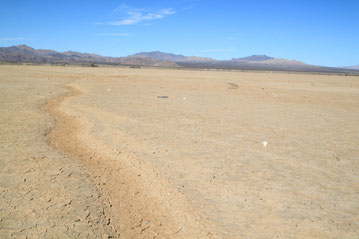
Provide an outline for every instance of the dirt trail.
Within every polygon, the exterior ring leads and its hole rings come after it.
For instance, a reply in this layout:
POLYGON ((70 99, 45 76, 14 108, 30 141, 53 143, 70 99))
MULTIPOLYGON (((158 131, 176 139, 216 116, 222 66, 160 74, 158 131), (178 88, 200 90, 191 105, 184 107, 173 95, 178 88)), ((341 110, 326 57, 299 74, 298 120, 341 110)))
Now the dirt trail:
POLYGON ((116 235, 125 238, 214 238, 216 234, 209 229, 208 222, 201 213, 192 208, 188 198, 184 194, 170 188, 167 181, 159 176, 156 172, 130 152, 119 152, 109 147, 104 143, 94 137, 90 132, 92 127, 82 115, 67 112, 63 105, 65 101, 84 93, 84 92, 67 83, 66 88, 69 93, 49 102, 44 108, 56 119, 56 125, 49 135, 53 146, 61 152, 85 165, 91 173, 91 177, 101 189, 106 206, 104 212, 107 224, 111 226, 116 235))

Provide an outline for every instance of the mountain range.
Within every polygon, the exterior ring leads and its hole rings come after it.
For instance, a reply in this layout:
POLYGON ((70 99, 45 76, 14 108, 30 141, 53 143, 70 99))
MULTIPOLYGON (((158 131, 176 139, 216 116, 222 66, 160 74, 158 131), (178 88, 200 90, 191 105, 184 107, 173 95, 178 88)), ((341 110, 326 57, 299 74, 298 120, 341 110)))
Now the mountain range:
POLYGON ((355 65, 353 66, 346 66, 342 68, 348 69, 359 70, 359 65, 355 65))
POLYGON ((59 63, 65 63, 69 64, 73 63, 104 64, 129 65, 148 66, 173 67, 179 67, 176 63, 169 61, 165 61, 157 60, 153 58, 149 57, 143 57, 139 58, 135 57, 105 57, 100 55, 76 52, 73 51, 59 52, 51 50, 45 50, 41 49, 37 50, 26 45, 17 45, 19 46, 4 47, 0 47, 0 61, 7 62, 17 62, 50 63, 54 64, 59 63))
POLYGON ((276 58, 264 55, 255 55, 239 58, 234 58, 230 60, 220 60, 204 57, 179 55, 157 51, 149 52, 143 52, 124 57, 107 57, 96 54, 83 53, 71 51, 61 52, 51 50, 35 49, 26 45, 18 45, 9 47, 0 47, 0 62, 8 62, 23 63, 27 62, 38 63, 63 64, 104 64, 119 65, 142 66, 173 67, 199 68, 214 69, 230 69, 253 70, 273 70, 296 71, 323 72, 352 73, 358 74, 359 67, 346 67, 338 68, 310 65, 299 61, 276 58))

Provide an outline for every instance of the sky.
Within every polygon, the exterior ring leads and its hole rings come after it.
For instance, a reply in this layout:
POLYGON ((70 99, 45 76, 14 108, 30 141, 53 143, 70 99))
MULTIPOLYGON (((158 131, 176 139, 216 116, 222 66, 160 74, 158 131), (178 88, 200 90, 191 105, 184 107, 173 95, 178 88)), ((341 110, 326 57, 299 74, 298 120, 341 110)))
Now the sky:
POLYGON ((125 56, 140 52, 156 50, 189 56, 195 55, 223 60, 256 54, 288 59, 295 59, 310 64, 330 66, 347 66, 359 64, 359 0, 250 0, 161 0, 129 0, 125 1, 101 0, 64 0, 58 1, 44 0, 2 0, 0 6, 0 46, 8 46, 25 44, 37 49, 50 49, 60 51, 70 50, 98 54, 106 56, 125 56))

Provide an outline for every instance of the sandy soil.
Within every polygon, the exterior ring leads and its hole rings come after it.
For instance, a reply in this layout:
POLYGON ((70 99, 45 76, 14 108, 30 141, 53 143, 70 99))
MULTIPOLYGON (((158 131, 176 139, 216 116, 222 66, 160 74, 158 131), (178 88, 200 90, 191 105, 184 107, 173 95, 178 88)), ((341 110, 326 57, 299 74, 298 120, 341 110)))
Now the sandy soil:
POLYGON ((49 114, 40 109, 49 100, 66 93, 63 87, 69 80, 65 77, 57 76, 55 80, 51 72, 44 73, 38 68, 1 66, 0 71, 0 205, 0 238, 101 238, 105 235, 115 235, 111 227, 107 225, 104 205, 102 201, 102 191, 95 185, 85 167, 72 159, 65 157, 49 145, 46 135, 54 125, 55 121, 49 114))
POLYGON ((17 66, 0 66, 1 106, 1 162, 0 195, 2 202, 0 208, 0 235, 4 237, 18 236, 45 237, 64 235, 68 237, 177 238, 358 238, 359 232, 359 77, 309 75, 142 69, 17 66))

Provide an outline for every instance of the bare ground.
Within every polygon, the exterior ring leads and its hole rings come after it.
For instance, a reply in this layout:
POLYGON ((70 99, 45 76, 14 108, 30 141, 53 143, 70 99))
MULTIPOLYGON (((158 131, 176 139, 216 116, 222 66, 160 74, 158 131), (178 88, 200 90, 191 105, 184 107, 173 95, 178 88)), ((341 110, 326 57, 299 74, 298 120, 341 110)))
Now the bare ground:
POLYGON ((48 99, 57 97, 65 92, 61 85, 69 80, 59 78, 55 81, 45 78, 35 70, 27 70, 25 74, 21 71, 27 68, 10 67, 10 69, 2 67, 0 71, 1 124, 0 137, 0 238, 100 238, 113 235, 112 228, 107 225, 101 190, 95 185, 84 166, 69 158, 65 157, 48 144, 46 135, 56 122, 51 117, 40 109, 48 99))
POLYGON ((105 68, 0 66, 1 102, 1 152, 0 196, 3 202, 0 207, 0 235, 4 237, 73 237, 176 238, 357 238, 359 234, 359 161, 359 79, 355 77, 282 74, 105 68))

